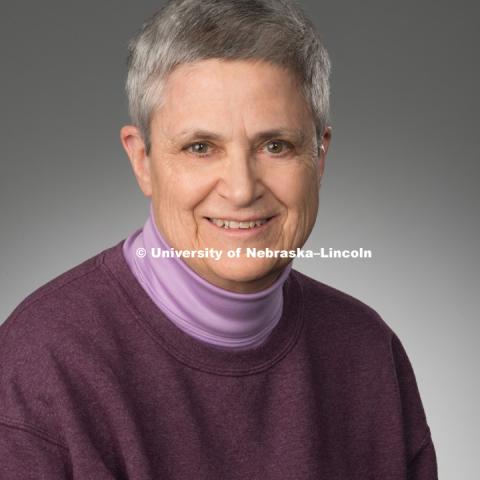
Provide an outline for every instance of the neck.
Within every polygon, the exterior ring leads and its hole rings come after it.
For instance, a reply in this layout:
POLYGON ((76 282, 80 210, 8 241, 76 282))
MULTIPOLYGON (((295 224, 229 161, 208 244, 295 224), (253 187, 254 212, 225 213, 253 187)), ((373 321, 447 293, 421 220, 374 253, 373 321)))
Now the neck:
POLYGON ((254 293, 239 293, 230 291, 212 284, 193 271, 180 257, 153 258, 150 253, 152 249, 170 250, 170 246, 160 232, 155 222, 152 206, 150 206, 150 214, 143 228, 132 233, 123 243, 123 252, 132 272, 152 300, 175 325, 186 333, 202 341, 221 348, 238 349, 250 348, 260 345, 269 335, 280 319, 283 307, 283 285, 289 274, 293 263, 288 264, 272 285, 265 289, 254 293), (144 257, 139 257, 135 254, 139 248, 144 248, 147 253, 144 257))

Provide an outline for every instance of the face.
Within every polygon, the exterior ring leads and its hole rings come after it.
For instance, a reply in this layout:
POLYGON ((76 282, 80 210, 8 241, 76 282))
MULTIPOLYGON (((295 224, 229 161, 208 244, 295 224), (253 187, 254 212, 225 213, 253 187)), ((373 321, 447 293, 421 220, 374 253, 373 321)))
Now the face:
POLYGON ((151 150, 148 156, 140 132, 133 126, 122 127, 121 138, 143 193, 151 198, 157 227, 169 245, 177 250, 201 250, 213 248, 223 252, 221 259, 207 258, 182 258, 188 265, 207 281, 225 289, 238 292, 254 292, 266 288, 274 282, 291 258, 268 258, 246 257, 246 247, 262 250, 293 250, 304 245, 314 225, 318 208, 319 183, 330 138, 330 129, 326 129, 322 138, 324 150, 318 148, 313 120, 294 75, 288 71, 265 62, 209 60, 179 66, 169 75, 162 94, 162 106, 153 113, 151 124, 151 150), (241 247, 241 257, 227 258, 227 251, 241 247), (257 220, 262 224, 246 229, 244 224, 224 222, 250 222, 257 220))

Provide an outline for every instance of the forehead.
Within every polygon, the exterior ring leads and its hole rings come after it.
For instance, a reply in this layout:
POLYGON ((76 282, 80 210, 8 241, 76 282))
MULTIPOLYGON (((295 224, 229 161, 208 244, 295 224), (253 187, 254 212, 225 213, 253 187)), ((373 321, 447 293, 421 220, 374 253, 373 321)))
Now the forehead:
MULTIPOLYGON (((310 113, 297 78, 294 73, 279 66, 262 61, 209 59, 177 66, 168 77, 162 93, 162 107, 159 112, 164 119, 175 117, 175 122, 182 124, 201 119, 203 123, 209 123, 217 127, 223 122, 245 121, 254 128, 257 121, 260 127, 274 123, 300 126, 311 121, 310 113)), ((168 127, 175 127, 170 120, 168 127)))

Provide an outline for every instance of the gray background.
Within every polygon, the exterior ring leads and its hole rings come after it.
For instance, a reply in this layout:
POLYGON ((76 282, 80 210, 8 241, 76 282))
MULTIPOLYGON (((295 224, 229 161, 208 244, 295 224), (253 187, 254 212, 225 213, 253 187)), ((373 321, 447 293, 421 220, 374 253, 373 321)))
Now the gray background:
MULTIPOLYGON (((334 260, 294 261, 297 269, 357 297, 376 309, 401 339, 412 361, 434 440, 441 479, 474 479, 478 474, 479 435, 478 312, 479 278, 478 232, 479 116, 479 3, 472 1, 359 1, 302 2, 322 31, 333 62, 332 89, 333 138, 320 197, 321 203, 317 225, 305 248, 371 248, 375 258, 368 260, 334 260)), ((1 73, 1 231, 1 320, 5 318, 24 297, 46 281, 118 241, 143 224, 148 214, 148 203, 139 190, 119 141, 119 128, 128 120, 123 90, 126 44, 137 28, 159 5, 158 1, 3 2, 0 23, 1 73)))

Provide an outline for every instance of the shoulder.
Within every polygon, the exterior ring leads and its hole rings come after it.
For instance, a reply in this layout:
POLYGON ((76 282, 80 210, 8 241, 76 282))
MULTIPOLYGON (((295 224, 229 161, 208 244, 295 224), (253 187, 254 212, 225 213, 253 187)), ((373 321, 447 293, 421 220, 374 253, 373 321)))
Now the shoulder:
POLYGON ((42 339, 52 341, 59 328, 68 324, 69 320, 82 312, 86 312, 99 306, 105 298, 105 290, 108 286, 108 278, 101 267, 105 249, 45 283, 35 290, 22 300, 0 326, 0 352, 4 351, 7 344, 13 341, 25 342, 26 338, 34 344, 42 341, 42 339))
POLYGON ((0 422, 21 425, 53 437, 58 430, 54 423, 55 413, 60 407, 62 386, 65 365, 76 365, 95 361, 95 338, 104 336, 112 305, 119 304, 108 276, 102 266, 103 259, 106 249, 59 275, 43 285, 26 297, 0 326, 0 422))
POLYGON ((390 399, 396 411, 401 411, 407 445, 408 458, 414 458, 415 452, 419 452, 423 445, 428 445, 430 434, 413 368, 406 351, 399 337, 373 308, 353 296, 320 282, 297 271, 292 270, 302 289, 306 330, 305 341, 313 358, 318 359, 319 370, 328 372, 323 375, 323 380, 331 379, 333 389, 341 388, 343 392, 354 391, 359 397, 355 400, 361 405, 362 391, 365 396, 362 405, 378 405, 378 401, 372 402, 372 395, 378 398, 390 399))
POLYGON ((321 331, 322 336, 327 337, 349 338, 371 342, 379 342, 388 347, 392 339, 394 332, 375 309, 351 295, 319 281, 296 270, 292 270, 294 277, 298 282, 302 290, 304 315, 308 324, 315 329, 321 331))
POLYGON ((60 358, 64 359, 77 355, 79 349, 87 351, 93 347, 96 338, 102 338, 108 335, 111 312, 119 308, 119 297, 108 274, 103 266, 103 258, 106 252, 119 246, 118 245, 104 250, 78 264, 39 287, 20 302, 9 316, 0 326, 0 388, 5 387, 4 383, 20 378, 26 384, 30 382, 38 384, 38 378, 45 378, 47 374, 53 374, 60 358))

